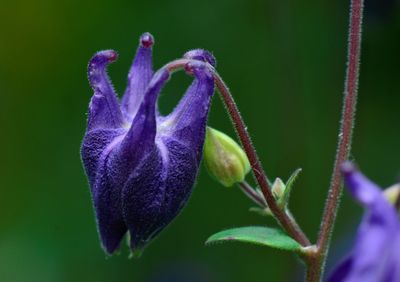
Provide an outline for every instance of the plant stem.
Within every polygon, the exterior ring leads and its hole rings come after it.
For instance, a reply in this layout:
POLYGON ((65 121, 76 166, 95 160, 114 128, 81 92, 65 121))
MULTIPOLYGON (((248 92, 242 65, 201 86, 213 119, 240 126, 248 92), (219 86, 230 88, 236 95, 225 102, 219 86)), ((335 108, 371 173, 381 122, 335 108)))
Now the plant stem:
POLYGON ((338 145, 331 182, 325 207, 317 243, 317 256, 316 263, 312 264, 313 269, 307 272, 313 275, 308 277, 306 281, 321 281, 323 274, 326 260, 339 204, 340 197, 342 193, 342 183, 340 170, 342 163, 348 159, 350 153, 357 98, 358 83, 362 25, 363 5, 364 0, 351 0, 349 29, 348 42, 348 49, 347 68, 344 93, 344 100, 341 123, 338 141, 338 145))
POLYGON ((262 196, 255 191, 254 190, 246 181, 244 181, 239 183, 238 184, 238 185, 245 195, 250 198, 253 202, 257 203, 261 208, 266 208, 267 206, 267 204, 262 196))
POLYGON ((321 279, 321 274, 319 270, 318 269, 320 265, 319 266, 319 261, 317 257, 309 257, 305 259, 306 261, 306 281, 309 282, 316 281, 320 281, 321 279))
MULTIPOLYGON (((252 144, 250 136, 247 131, 246 126, 228 88, 222 79, 211 64, 205 63, 213 73, 215 84, 221 95, 223 101, 227 109, 243 147, 250 162, 253 173, 267 203, 269 208, 277 220, 283 228, 289 235, 303 246, 305 247, 311 245, 310 241, 301 229, 293 217, 289 216, 286 212, 278 206, 272 193, 266 176, 254 147, 252 144)), ((182 58, 171 62, 163 67, 172 72, 185 67, 189 63, 194 61, 191 59, 182 58)))
POLYGON ((252 144, 250 136, 248 133, 240 113, 227 86, 217 72, 214 72, 214 77, 215 83, 221 95, 223 101, 228 111, 247 156, 250 162, 254 176, 262 191, 269 208, 286 232, 290 235, 303 246, 308 246, 311 244, 309 240, 295 221, 287 215, 285 211, 279 208, 269 186, 266 176, 254 147, 252 144))

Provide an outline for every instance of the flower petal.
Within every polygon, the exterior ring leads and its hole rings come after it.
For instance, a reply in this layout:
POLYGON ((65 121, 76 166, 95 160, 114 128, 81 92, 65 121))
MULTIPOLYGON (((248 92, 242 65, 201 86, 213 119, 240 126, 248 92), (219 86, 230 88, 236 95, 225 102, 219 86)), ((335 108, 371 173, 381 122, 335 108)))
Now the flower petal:
MULTIPOLYGON (((213 90, 213 78, 203 62, 197 62, 189 65, 189 70, 195 74, 195 80, 174 112, 164 120, 158 131, 155 141, 155 146, 151 148, 145 158, 141 159, 123 188, 122 195, 123 216, 129 229, 131 241, 130 246, 133 251, 141 250, 167 225, 173 220, 182 209, 190 196, 196 177, 201 157, 201 152, 204 141, 207 116, 213 90)), ((141 150, 147 150, 144 146, 140 146, 141 150)), ((135 119, 141 114, 140 109, 135 119)))
MULTIPOLYGON (((343 280, 334 280, 337 281, 355 282, 362 281, 368 282, 379 281, 383 281, 388 272, 388 267, 393 250, 392 248, 393 240, 400 230, 399 220, 395 209, 384 197, 381 189, 369 180, 362 174, 350 163, 344 163, 342 170, 346 185, 356 200, 357 200, 368 209, 358 230, 354 246, 352 252, 352 262, 350 268, 345 275, 341 276, 343 280)), ((332 275, 337 275, 341 268, 339 267, 332 275)))
POLYGON ((398 218, 397 213, 395 209, 386 199, 383 194, 381 189, 367 178, 359 171, 355 167, 352 163, 348 162, 343 165, 342 170, 344 176, 344 180, 348 189, 349 189, 355 199, 359 201, 363 205, 367 208, 372 217, 373 223, 381 223, 390 226, 396 225, 398 222, 398 218))
POLYGON ((115 152, 124 136, 124 134, 121 134, 114 138, 104 149, 98 158, 97 171, 95 177, 95 182, 92 189, 92 194, 96 215, 97 225, 103 248, 108 254, 112 254, 118 247, 127 229, 122 217, 121 208, 121 200, 120 198, 121 188, 126 178, 119 175, 115 175, 116 169, 118 169, 118 165, 114 161, 115 152))
POLYGON ((140 38, 140 44, 128 75, 128 84, 121 103, 122 110, 124 114, 128 121, 132 121, 144 96, 147 87, 151 79, 153 74, 152 63, 152 45, 154 44, 154 40, 153 36, 149 33, 144 33, 140 38))
POLYGON ((353 257, 351 256, 349 256, 341 262, 336 266, 335 270, 330 276, 327 281, 328 282, 336 282, 345 281, 344 279, 347 277, 352 268, 353 262, 353 257))
POLYGON ((121 145, 121 150, 120 154, 126 158, 125 161, 132 162, 136 162, 141 154, 142 155, 149 148, 155 146, 156 126, 156 102, 161 89, 169 79, 170 75, 167 69, 160 69, 153 77, 149 84, 144 97, 140 105, 129 129, 121 145))
POLYGON ((194 153, 185 146, 174 140, 168 139, 163 141, 165 147, 158 146, 144 159, 141 160, 140 164, 131 175, 123 189, 122 199, 123 203, 123 214, 130 233, 130 246, 133 251, 141 250, 167 225, 173 220, 182 209, 190 196, 195 180, 199 166, 194 153))
POLYGON ((397 232, 393 237, 391 247, 391 254, 389 259, 388 260, 388 264, 387 268, 386 275, 382 281, 389 282, 395 282, 400 281, 400 259, 399 255, 400 245, 400 227, 397 232))
POLYGON ((160 129, 164 134, 173 138, 191 148, 193 148, 196 153, 196 158, 200 161, 202 153, 202 149, 204 142, 206 124, 208 113, 211 103, 211 99, 214 92, 214 82, 212 74, 205 64, 199 61, 197 62, 188 63, 187 70, 194 74, 195 78, 183 97, 173 112, 162 121, 160 129))
POLYGON ((155 74, 147 90, 146 95, 141 104, 129 130, 123 135, 118 136, 105 148, 100 157, 97 167, 96 183, 94 184, 93 195, 99 231, 102 243, 105 250, 111 255, 119 245, 127 229, 122 213, 122 207, 121 192, 127 180, 139 163, 142 156, 155 146, 156 125, 155 120, 155 105, 158 94, 161 88, 168 78, 170 74, 165 70, 161 70, 155 74))
POLYGON ((88 67, 88 75, 89 81, 94 91, 94 94, 91 100, 89 107, 88 130, 99 128, 117 128, 121 126, 123 122, 123 120, 116 95, 106 71, 106 67, 110 62, 114 62, 117 58, 117 53, 112 50, 107 50, 105 51, 101 51, 94 55, 90 61, 88 67))
POLYGON ((118 137, 125 134, 127 130, 119 129, 97 129, 86 132, 81 147, 81 155, 85 170, 88 177, 92 193, 93 192, 99 164, 104 150, 118 137))
POLYGON ((214 56, 209 52, 207 50, 199 49, 195 49, 187 52, 183 55, 184 58, 189 59, 198 60, 203 61, 208 63, 214 67, 216 67, 216 60, 214 56))

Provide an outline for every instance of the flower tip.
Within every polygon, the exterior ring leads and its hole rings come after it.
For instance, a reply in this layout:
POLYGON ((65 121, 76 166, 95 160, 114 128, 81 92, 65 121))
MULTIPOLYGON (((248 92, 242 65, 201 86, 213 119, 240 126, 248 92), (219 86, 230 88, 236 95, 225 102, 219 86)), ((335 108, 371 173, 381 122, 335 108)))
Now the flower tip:
POLYGON ((104 73, 105 69, 109 63, 111 63, 117 60, 118 56, 117 52, 113 50, 103 50, 105 51, 100 51, 95 54, 91 59, 88 66, 88 75, 89 81, 93 89, 97 88, 101 86, 105 86, 109 84, 104 73))
POLYGON ((356 172, 356 166, 350 161, 345 161, 341 166, 341 170, 344 175, 347 175, 353 173, 355 170, 356 172))
POLYGON ((201 74, 206 75, 210 77, 212 77, 212 75, 210 71, 207 67, 205 63, 201 61, 192 61, 188 63, 187 63, 184 68, 187 73, 190 74, 194 74, 198 75, 201 74))
POLYGON ((151 48, 154 43, 154 38, 150 33, 146 32, 147 33, 142 34, 140 38, 140 45, 145 48, 151 48))
POLYGON ((193 49, 195 50, 191 50, 185 53, 183 56, 186 59, 191 59, 203 61, 208 63, 214 67, 216 67, 216 60, 214 56, 209 52, 205 50, 201 49, 193 49))
POLYGON ((117 52, 113 50, 109 50, 107 54, 107 58, 109 62, 115 62, 118 58, 118 54, 117 52))
POLYGON ((101 245, 103 250, 108 257, 110 257, 116 253, 118 248, 119 248, 119 242, 114 242, 111 244, 106 244, 103 241, 101 245))
POLYGON ((118 54, 116 51, 112 50, 105 50, 96 53, 91 60, 91 65, 93 65, 100 64, 100 65, 104 64, 111 63, 117 60, 118 56, 118 54))

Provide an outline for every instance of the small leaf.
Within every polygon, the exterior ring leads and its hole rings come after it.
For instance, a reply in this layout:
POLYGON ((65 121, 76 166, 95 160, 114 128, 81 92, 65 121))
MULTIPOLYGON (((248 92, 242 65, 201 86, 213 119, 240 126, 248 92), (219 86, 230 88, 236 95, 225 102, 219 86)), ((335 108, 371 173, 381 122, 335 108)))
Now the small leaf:
POLYGON ((298 176, 302 170, 300 167, 299 169, 295 170, 289 178, 286 183, 286 187, 282 197, 279 200, 279 201, 278 205, 282 207, 287 205, 293 185, 298 176))
POLYGON ((230 229, 216 233, 206 240, 206 244, 212 244, 210 243, 220 242, 235 241, 254 244, 272 247, 284 250, 293 251, 301 251, 301 245, 283 232, 284 231, 274 228, 263 227, 257 226, 252 226, 248 227, 245 227, 230 229))

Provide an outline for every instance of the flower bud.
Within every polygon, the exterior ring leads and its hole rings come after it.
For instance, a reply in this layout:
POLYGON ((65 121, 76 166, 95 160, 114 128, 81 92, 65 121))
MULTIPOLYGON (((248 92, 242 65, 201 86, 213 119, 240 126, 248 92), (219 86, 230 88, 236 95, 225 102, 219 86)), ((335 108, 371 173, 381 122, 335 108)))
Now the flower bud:
POLYGON ((243 149, 231 138, 227 135, 219 131, 209 127, 207 127, 205 144, 204 149, 204 156, 205 164, 210 174, 223 185, 227 187, 233 186, 235 183, 242 182, 247 174, 250 170, 250 163, 243 149))
POLYGON ((283 196, 286 189, 286 185, 285 184, 280 178, 276 178, 272 186, 272 190, 273 194, 275 197, 275 199, 279 200, 283 196))

